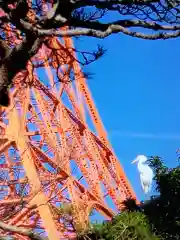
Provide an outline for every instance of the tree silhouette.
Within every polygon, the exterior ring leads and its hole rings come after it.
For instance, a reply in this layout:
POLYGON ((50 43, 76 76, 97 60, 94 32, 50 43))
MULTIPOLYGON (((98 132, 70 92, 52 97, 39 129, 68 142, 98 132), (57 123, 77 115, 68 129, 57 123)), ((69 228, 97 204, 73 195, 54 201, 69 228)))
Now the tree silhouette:
POLYGON ((155 173, 156 189, 160 195, 156 197, 144 205, 144 211, 147 216, 159 233, 163 234, 163 239, 179 239, 180 235, 180 201, 179 203, 180 195, 180 166, 178 165, 174 168, 167 168, 163 163, 162 159, 158 157, 150 158, 150 163, 153 168, 155 173))
MULTIPOLYGON (((9 104, 8 89, 17 73, 26 69, 27 62, 38 52, 42 44, 46 45, 48 48, 52 48, 49 42, 49 38, 54 37, 64 37, 69 36, 74 37, 87 36, 89 37, 104 38, 112 34, 119 33, 134 37, 151 40, 162 39, 166 39, 179 37, 180 33, 180 23, 179 25, 180 12, 179 1, 175 0, 111 0, 49 0, 45 1, 39 0, 34 1, 26 0, 1 0, 0 3, 1 12, 0 17, 0 104, 7 107, 9 104), (7 24, 12 27, 11 37, 4 34, 7 24), (113 13, 113 20, 108 22, 106 16, 113 13), (43 4, 48 4, 49 10, 45 9, 43 4), (13 41, 14 38, 19 39, 18 44, 13 41)), ((96 52, 92 54, 93 58, 90 62, 96 59, 105 52, 100 46, 96 52)), ((87 60, 85 51, 81 55, 87 60)))
POLYGON ((150 200, 144 202, 139 206, 135 205, 135 200, 132 205, 133 200, 128 200, 125 204, 126 209, 130 211, 139 211, 144 213, 148 218, 151 224, 151 230, 156 233, 160 234, 162 239, 176 240, 180 238, 180 200, 179 202, 180 196, 180 166, 178 165, 174 168, 169 168, 164 165, 163 161, 160 157, 157 156, 149 158, 149 162, 150 166, 154 169, 154 179, 156 184, 156 188, 158 195, 152 196, 150 200))

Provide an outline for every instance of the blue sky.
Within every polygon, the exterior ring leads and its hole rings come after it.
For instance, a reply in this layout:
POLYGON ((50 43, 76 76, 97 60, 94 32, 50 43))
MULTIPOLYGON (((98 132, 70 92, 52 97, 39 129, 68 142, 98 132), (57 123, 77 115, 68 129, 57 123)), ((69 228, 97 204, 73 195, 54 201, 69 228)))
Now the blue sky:
POLYGON ((109 139, 129 178, 133 187, 136 192, 139 199, 144 199, 145 197, 141 189, 137 169, 135 165, 131 165, 131 161, 139 154, 152 155, 158 155, 164 158, 166 164, 170 167, 176 166, 176 151, 180 146, 180 112, 179 107, 180 75, 179 73, 180 39, 170 40, 147 41, 133 38, 118 34, 110 37, 104 40, 86 38, 76 41, 76 47, 86 50, 91 50, 95 48, 97 43, 103 44, 108 51, 101 59, 87 67, 86 70, 93 72, 95 74, 93 79, 87 80, 97 107, 108 134, 109 139))

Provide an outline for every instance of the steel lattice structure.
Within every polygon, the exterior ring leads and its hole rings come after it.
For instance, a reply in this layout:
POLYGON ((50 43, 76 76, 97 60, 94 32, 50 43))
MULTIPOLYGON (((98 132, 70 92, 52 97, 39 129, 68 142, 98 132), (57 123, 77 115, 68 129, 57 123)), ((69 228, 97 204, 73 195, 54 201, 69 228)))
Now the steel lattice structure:
MULTIPOLYGON (((73 237, 74 230, 70 219, 61 211, 59 206, 63 204, 71 204, 74 224, 84 229, 88 224, 90 211, 94 208, 109 220, 115 214, 106 202, 105 198, 109 196, 118 210, 120 210, 122 201, 128 197, 135 198, 135 194, 129 183, 123 170, 112 149, 94 103, 82 72, 73 52, 73 44, 71 38, 66 38, 61 41, 56 38, 51 38, 50 43, 56 50, 56 54, 43 46, 27 67, 27 71, 20 72, 14 80, 14 84, 11 94, 11 105, 7 108, 1 108, 0 113, 0 169, 0 219, 9 224, 31 228, 41 232, 45 231, 50 240, 64 239, 73 237), (96 129, 96 133, 91 132, 86 120, 87 111, 96 129), (36 71, 35 65, 40 67, 36 71)), ((29 239, 21 235, 14 234, 17 239, 29 239)), ((1 235, 7 234, 1 230, 1 235)))

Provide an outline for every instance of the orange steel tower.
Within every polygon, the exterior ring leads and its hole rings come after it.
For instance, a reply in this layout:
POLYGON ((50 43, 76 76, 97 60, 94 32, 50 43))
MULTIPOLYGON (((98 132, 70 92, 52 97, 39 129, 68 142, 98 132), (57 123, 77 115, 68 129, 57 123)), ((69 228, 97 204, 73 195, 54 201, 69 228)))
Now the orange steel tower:
MULTIPOLYGON (((112 218, 114 214, 110 204, 105 200, 108 196, 119 211, 122 201, 129 197, 136 198, 123 170, 112 149, 92 98, 85 79, 74 54, 71 50, 73 46, 72 40, 68 38, 61 40, 53 38, 48 40, 55 50, 49 50, 44 45, 29 63, 26 70, 18 74, 14 80, 14 86, 11 92, 11 105, 7 108, 0 108, 0 220, 12 225, 31 228, 40 233, 45 232, 50 240, 68 239, 73 237, 74 229, 59 209, 62 204, 71 204, 74 224, 84 229, 88 224, 90 211, 95 209, 108 219, 112 218), (96 130, 95 134, 89 129, 86 118, 88 112, 96 130), (72 76, 75 81, 70 81, 72 76), (34 68, 35 64, 40 68, 34 68)), ((14 233, 16 239, 29 239, 22 235, 14 233)), ((0 235, 6 235, 5 231, 0 230, 0 235)))

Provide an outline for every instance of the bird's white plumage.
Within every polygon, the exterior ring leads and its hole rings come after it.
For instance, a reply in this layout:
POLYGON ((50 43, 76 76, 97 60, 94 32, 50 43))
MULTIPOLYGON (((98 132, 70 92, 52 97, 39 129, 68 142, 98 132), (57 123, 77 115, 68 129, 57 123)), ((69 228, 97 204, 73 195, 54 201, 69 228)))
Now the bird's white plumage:
POLYGON ((140 155, 131 163, 138 162, 138 165, 137 163, 138 170, 140 174, 140 179, 142 188, 146 195, 149 191, 150 193, 151 187, 153 176, 153 172, 151 168, 150 168, 146 162, 148 160, 146 156, 142 155, 140 155))

